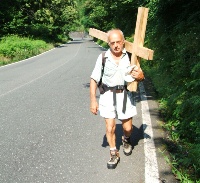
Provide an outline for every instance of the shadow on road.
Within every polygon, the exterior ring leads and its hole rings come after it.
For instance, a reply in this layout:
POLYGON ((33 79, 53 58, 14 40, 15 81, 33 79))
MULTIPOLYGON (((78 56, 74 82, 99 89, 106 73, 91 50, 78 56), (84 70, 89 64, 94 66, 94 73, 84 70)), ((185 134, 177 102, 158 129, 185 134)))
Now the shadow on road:
MULTIPOLYGON (((140 128, 137 128, 137 127, 133 125, 133 132, 131 136, 131 140, 133 148, 138 145, 139 141, 143 139, 144 139, 144 135, 146 138, 151 138, 150 136, 144 133, 144 131, 146 128, 146 126, 145 125, 141 125, 140 128)), ((119 151, 121 144, 122 146, 122 140, 123 132, 122 125, 120 124, 116 124, 116 146, 119 151)), ((106 147, 109 146, 108 141, 107 143, 106 133, 103 137, 102 147, 106 147)))
POLYGON ((66 43, 68 44, 80 44, 84 42, 82 41, 72 41, 70 42, 66 43))

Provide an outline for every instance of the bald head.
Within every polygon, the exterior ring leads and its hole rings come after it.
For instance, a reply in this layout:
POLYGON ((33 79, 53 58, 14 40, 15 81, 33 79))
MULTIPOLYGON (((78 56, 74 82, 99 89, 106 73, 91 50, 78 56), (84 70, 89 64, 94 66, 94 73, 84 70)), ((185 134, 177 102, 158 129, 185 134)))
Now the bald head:
POLYGON ((107 33, 108 37, 108 44, 110 41, 111 36, 115 35, 120 36, 121 40, 124 40, 124 36, 123 32, 119 29, 111 29, 113 30, 109 30, 107 33))

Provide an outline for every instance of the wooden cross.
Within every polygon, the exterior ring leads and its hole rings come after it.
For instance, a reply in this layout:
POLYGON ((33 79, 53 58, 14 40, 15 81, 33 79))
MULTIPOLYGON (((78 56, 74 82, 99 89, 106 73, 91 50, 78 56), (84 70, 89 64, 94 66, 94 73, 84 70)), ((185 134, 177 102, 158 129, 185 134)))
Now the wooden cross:
MULTIPOLYGON (((132 54, 131 59, 131 65, 137 65, 139 68, 140 66, 140 59, 143 58, 147 60, 152 60, 154 51, 145 47, 143 47, 145 35, 147 21, 148 13, 149 8, 139 7, 138 10, 136 25, 135 30, 134 38, 134 42, 132 43, 125 40, 125 47, 126 51, 131 53, 132 54)), ((93 37, 95 37, 105 42, 108 42, 108 38, 107 33, 101 31, 96 29, 90 28, 89 31, 89 35, 93 37)), ((130 83, 129 82, 127 87, 129 91, 136 91, 137 89, 137 81, 134 81, 130 83)))

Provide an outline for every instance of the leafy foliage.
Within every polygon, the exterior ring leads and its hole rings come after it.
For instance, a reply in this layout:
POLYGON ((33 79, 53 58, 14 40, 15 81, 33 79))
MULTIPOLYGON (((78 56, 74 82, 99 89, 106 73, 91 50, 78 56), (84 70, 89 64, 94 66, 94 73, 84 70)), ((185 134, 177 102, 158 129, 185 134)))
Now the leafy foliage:
POLYGON ((168 129, 175 144, 182 144, 182 148, 177 152, 175 153, 176 161, 179 164, 175 167, 189 175, 188 179, 198 180, 200 173, 200 165, 198 159, 200 159, 199 147, 200 141, 200 114, 199 109, 200 105, 199 82, 200 78, 199 73, 200 66, 199 61, 200 36, 198 33, 200 29, 199 16, 200 12, 197 0, 187 1, 158 1, 148 5, 151 11, 151 6, 154 12, 151 13, 150 20, 150 31, 148 34, 149 44, 156 52, 154 60, 149 67, 148 71, 161 98, 166 102, 164 113, 167 122, 165 126, 168 129), (187 156, 183 155, 187 152, 187 156))
POLYGON ((11 62, 20 60, 25 59, 43 52, 53 47, 53 45, 47 44, 44 41, 40 40, 33 40, 29 38, 16 36, 17 35, 13 35, 9 36, 3 37, 1 41, 0 42, 0 65, 4 65, 11 62))
POLYGON ((2 31, 0 35, 1 36, 8 34, 14 34, 26 36, 32 36, 37 38, 41 38, 45 40, 54 40, 56 41, 60 39, 60 35, 67 36, 73 26, 76 25, 77 27, 78 13, 75 0, 42 0, 38 1, 28 0, 13 0, 15 1, 7 0, 2 0, 0 10, 0 28, 2 31))

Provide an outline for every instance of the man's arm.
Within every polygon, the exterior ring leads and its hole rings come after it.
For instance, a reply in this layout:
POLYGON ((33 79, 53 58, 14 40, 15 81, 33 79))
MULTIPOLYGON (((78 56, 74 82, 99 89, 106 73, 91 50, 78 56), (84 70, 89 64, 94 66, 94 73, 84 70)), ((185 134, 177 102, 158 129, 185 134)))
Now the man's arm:
POLYGON ((96 93, 97 85, 96 81, 91 78, 90 83, 90 110, 93 114, 97 115, 98 109, 98 104, 96 98, 96 93))

